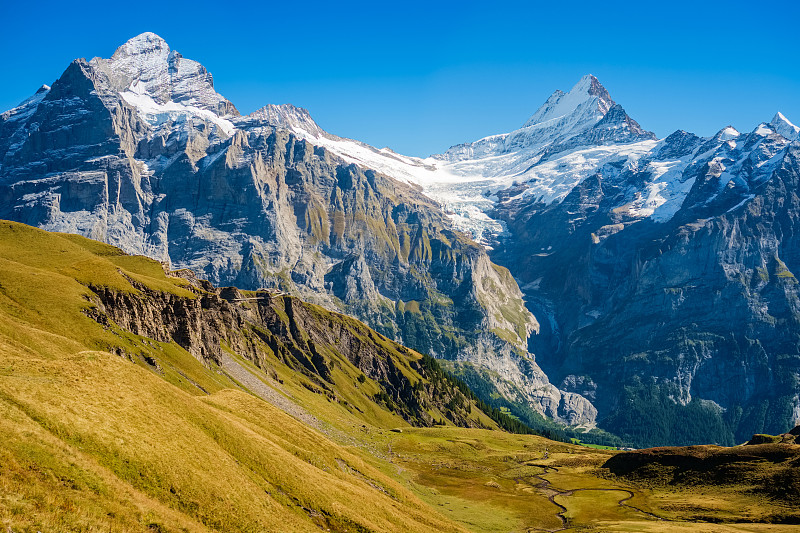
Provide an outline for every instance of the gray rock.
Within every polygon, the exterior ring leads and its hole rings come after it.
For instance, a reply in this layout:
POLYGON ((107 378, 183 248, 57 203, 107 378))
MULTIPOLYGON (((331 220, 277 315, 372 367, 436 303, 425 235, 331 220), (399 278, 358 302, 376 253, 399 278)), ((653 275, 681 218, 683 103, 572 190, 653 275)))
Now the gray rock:
POLYGON ((636 165, 602 167, 580 183, 562 201, 544 205, 533 196, 515 200, 516 191, 501 193, 496 215, 505 221, 512 235, 497 248, 492 258, 510 268, 527 292, 526 296, 536 314, 550 317, 532 343, 539 364, 564 390, 579 392, 593 401, 610 430, 632 435, 651 424, 672 424, 661 437, 638 437, 647 445, 704 442, 741 442, 754 433, 778 434, 800 416, 800 302, 795 274, 800 268, 800 243, 798 239, 800 143, 792 142, 766 123, 747 135, 728 128, 708 140, 682 132, 673 133, 636 165), (635 209, 658 161, 684 159, 674 188, 687 190, 671 217, 648 218, 635 209), (681 409, 708 417, 691 435, 681 433, 681 409), (650 404, 650 416, 625 418, 631 403, 650 404), (593 383, 594 390, 587 390, 582 383, 593 383), (529 254, 550 247, 547 253, 529 254))

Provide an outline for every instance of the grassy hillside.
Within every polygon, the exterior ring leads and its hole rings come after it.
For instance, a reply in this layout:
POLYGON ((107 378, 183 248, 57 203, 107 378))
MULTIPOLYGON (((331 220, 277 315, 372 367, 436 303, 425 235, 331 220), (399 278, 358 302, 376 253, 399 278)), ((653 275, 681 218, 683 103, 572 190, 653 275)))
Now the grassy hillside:
MULTIPOLYGON (((604 465, 616 453, 503 432, 458 385, 422 355, 399 346, 353 320, 283 296, 216 290, 187 276, 166 276, 160 264, 80 237, 48 233, 19 224, 0 222, 0 522, 9 531, 511 531, 548 530, 689 531, 698 513, 683 510, 666 496, 676 493, 703 503, 712 495, 727 510, 746 504, 764 511, 746 515, 752 521, 796 515, 796 503, 753 493, 752 486, 737 482, 724 491, 653 483, 642 478, 616 476, 604 465)), ((706 531, 759 531, 767 525, 704 525, 706 531)), ((735 521, 735 514, 711 511, 699 518, 735 521)))
MULTIPOLYGON (((0 518, 14 530, 125 530, 316 531, 320 525, 336 530, 419 531, 462 529, 432 511, 409 491, 367 463, 362 458, 237 385, 234 379, 213 364, 203 365, 174 343, 160 343, 98 323, 87 310, 96 296, 83 283, 135 294, 129 279, 181 297, 197 297, 182 279, 165 277, 158 262, 120 255, 115 249, 74 237, 49 234, 7 222, 0 229, 0 394, 2 444, 0 518), (101 349, 147 356, 123 358, 101 349)), ((286 379, 286 396, 311 407, 330 402, 286 379)), ((400 417, 375 405, 369 417, 379 425, 406 425, 400 417)), ((333 419, 349 412, 339 404, 315 410, 333 419)))

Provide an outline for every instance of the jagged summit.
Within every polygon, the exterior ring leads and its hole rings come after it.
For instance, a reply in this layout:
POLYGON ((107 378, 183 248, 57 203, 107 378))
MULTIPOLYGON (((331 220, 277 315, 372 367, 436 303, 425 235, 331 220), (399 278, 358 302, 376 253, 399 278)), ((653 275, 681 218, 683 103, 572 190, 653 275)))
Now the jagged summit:
POLYGON ((580 79, 567 94, 557 89, 548 99, 529 119, 522 127, 529 127, 559 119, 569 115, 582 114, 587 121, 596 118, 595 122, 602 118, 615 103, 606 89, 594 75, 588 74, 580 79))
POLYGON ((269 104, 247 115, 247 118, 261 120, 265 121, 273 126, 288 129, 300 133, 305 133, 310 134, 316 137, 322 137, 327 134, 316 123, 306 109, 289 104, 275 105, 277 104, 269 104))
POLYGON ((144 55, 160 55, 165 56, 169 54, 170 48, 166 41, 157 34, 150 32, 145 32, 130 39, 118 48, 112 56, 112 59, 119 59, 123 57, 139 56, 144 55))
POLYGON ((713 138, 714 140, 719 141, 727 141, 738 138, 742 134, 737 130, 733 126, 729 125, 720 130, 713 138))
POLYGON ((162 108, 172 104, 207 111, 224 118, 240 116, 234 105, 215 91, 212 76, 202 64, 183 57, 179 52, 172 50, 165 40, 155 33, 147 32, 136 36, 121 45, 109 59, 95 58, 89 63, 92 67, 106 74, 112 89, 120 93, 127 102, 150 116, 168 111, 181 111, 172 106, 168 109, 162 108))
POLYGON ((781 112, 777 112, 769 124, 777 133, 790 140, 794 141, 800 139, 800 128, 788 120, 781 112))

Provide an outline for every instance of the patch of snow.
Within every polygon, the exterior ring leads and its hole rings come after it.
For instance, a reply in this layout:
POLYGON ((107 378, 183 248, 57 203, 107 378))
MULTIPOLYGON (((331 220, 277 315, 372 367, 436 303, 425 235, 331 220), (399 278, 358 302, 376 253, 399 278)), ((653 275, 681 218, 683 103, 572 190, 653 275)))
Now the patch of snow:
POLYGON ((208 110, 171 101, 162 104, 155 101, 150 95, 146 94, 144 85, 138 82, 133 84, 129 90, 119 94, 127 103, 136 108, 144 120, 153 126, 158 127, 166 122, 195 117, 214 124, 229 138, 236 130, 234 124, 229 120, 220 117, 208 110))
POLYGON ((717 138, 722 141, 727 141, 732 140, 737 138, 741 135, 734 127, 728 126, 722 130, 717 134, 717 138))
POLYGON ((754 130, 754 134, 760 136, 765 137, 774 133, 776 131, 766 125, 767 124, 762 123, 754 130))
POLYGON ((562 154, 558 157, 536 165, 521 174, 506 177, 497 182, 509 187, 514 180, 524 181, 529 187, 514 198, 524 198, 533 197, 546 204, 563 200, 573 188, 606 164, 618 162, 633 164, 652 150, 659 142, 647 140, 629 144, 597 146, 577 149, 562 154))
POLYGON ((799 140, 800 136, 800 128, 789 121, 782 113, 778 112, 773 118, 770 124, 776 132, 785 138, 791 141, 799 140))
POLYGON ((746 196, 743 200, 733 207, 727 210, 727 212, 729 212, 733 211, 743 205, 747 202, 755 197, 755 195, 751 194, 746 196))

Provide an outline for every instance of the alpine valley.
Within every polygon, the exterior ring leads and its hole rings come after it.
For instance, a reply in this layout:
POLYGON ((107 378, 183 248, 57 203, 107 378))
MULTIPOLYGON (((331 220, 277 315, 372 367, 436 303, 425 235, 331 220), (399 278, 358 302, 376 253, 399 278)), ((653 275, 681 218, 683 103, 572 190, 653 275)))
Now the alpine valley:
POLYGON ((242 290, 270 289, 362 320, 383 337, 440 360, 442 366, 465 382, 482 401, 538 429, 579 431, 586 439, 639 446, 745 442, 753 433, 780 433, 800 419, 800 303, 795 273, 800 270, 799 228, 800 130, 779 113, 747 134, 728 126, 709 139, 680 130, 660 140, 630 117, 594 76, 586 75, 568 92, 556 91, 518 130, 458 145, 426 159, 405 156, 322 131, 306 110, 289 105, 269 105, 245 116, 214 89, 212 77, 201 64, 185 58, 154 33, 144 33, 121 45, 110 59, 74 60, 58 79, 0 117, 0 217, 51 231, 79 234, 159 261, 173 269, 187 269, 216 286, 232 285, 242 290))
POLYGON ((748 134, 729 126, 707 139, 680 130, 661 140, 633 120, 594 76, 586 75, 568 92, 557 91, 516 131, 462 144, 425 159, 402 155, 322 131, 305 109, 270 104, 246 116, 215 90, 211 74, 151 32, 120 45, 110 59, 74 60, 58 79, 0 117, 0 351, 0 524, 8 533, 63 531, 454 532, 623 531, 795 532, 800 521, 800 291, 794 272, 800 272, 800 130, 780 113, 748 134))

